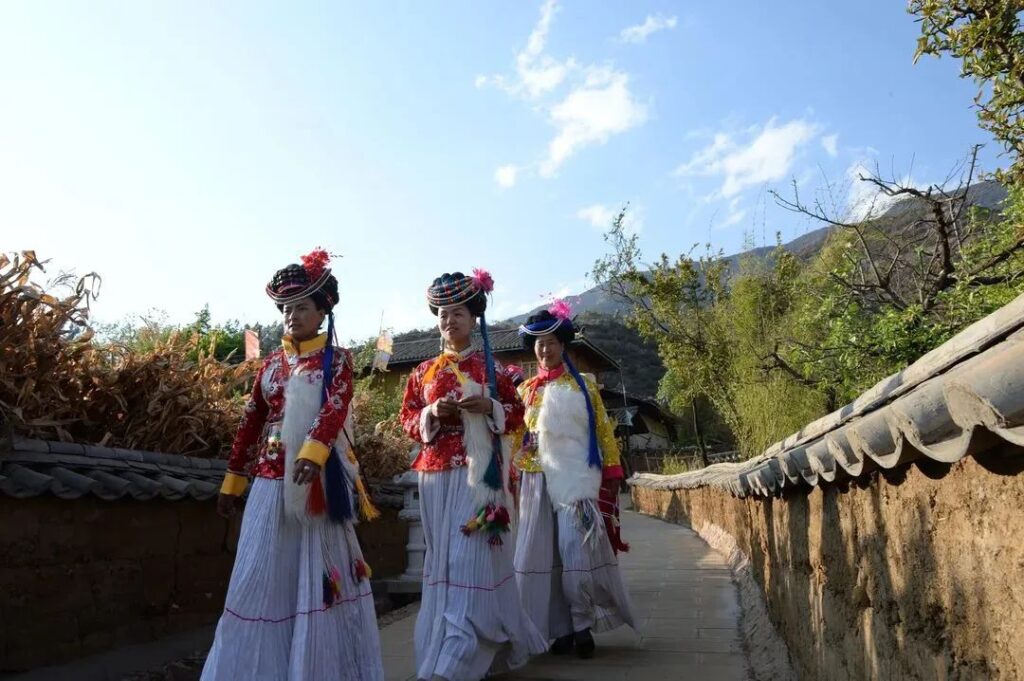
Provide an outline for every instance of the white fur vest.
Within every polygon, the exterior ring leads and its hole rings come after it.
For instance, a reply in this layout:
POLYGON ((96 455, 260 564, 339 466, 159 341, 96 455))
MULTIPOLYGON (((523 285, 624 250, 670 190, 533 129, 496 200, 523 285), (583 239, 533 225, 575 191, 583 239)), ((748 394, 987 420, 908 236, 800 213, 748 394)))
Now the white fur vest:
MULTIPOLYGON (((290 373, 285 389, 284 412, 281 427, 281 438, 285 453, 284 498, 286 515, 306 524, 326 521, 326 516, 310 517, 305 509, 312 484, 300 485, 293 482, 296 459, 321 408, 322 382, 314 379, 314 374, 308 372, 290 373)), ((354 482, 358 474, 358 464, 349 460, 349 440, 345 434, 345 430, 352 437, 352 410, 350 405, 343 431, 339 431, 337 438, 333 444, 345 469, 353 508, 353 520, 357 517, 358 501, 354 487, 354 482)), ((320 471, 321 483, 324 484, 324 466, 320 471)))
MULTIPOLYGON (((507 496, 508 479, 510 464, 510 449, 507 437, 502 437, 501 433, 504 429, 504 422, 498 423, 484 415, 460 411, 461 420, 463 425, 463 442, 468 461, 467 482, 473 492, 476 503, 481 506, 489 504, 503 505, 510 508, 510 500, 507 496), (493 438, 497 436, 502 446, 502 490, 492 490, 482 480, 493 455, 493 438)), ((484 386, 469 379, 461 388, 462 397, 485 395, 484 386)))
POLYGON ((539 459, 544 472, 547 490, 553 504, 567 505, 578 501, 598 498, 602 475, 602 468, 588 466, 589 442, 589 424, 584 396, 577 386, 559 381, 550 383, 545 387, 536 424, 539 459))

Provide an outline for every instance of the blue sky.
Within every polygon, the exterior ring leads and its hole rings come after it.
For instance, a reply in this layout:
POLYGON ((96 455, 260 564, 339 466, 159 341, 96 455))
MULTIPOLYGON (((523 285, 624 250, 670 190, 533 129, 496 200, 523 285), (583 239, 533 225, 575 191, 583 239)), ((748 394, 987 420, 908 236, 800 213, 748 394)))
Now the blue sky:
MULTIPOLYGON (((106 322, 159 307, 174 321, 186 321, 207 302, 217 320, 272 321, 276 312, 261 290, 273 271, 318 245, 345 256, 334 266, 341 282, 340 333, 344 339, 375 334, 380 320, 397 331, 433 323, 422 297, 429 280, 444 271, 487 267, 497 280, 493 317, 517 314, 554 295, 586 289, 586 273, 604 249, 601 233, 617 208, 627 201, 647 255, 684 252, 699 241, 731 252, 780 232, 788 240, 816 226, 774 207, 765 192, 796 180, 811 193, 827 178, 842 185, 859 164, 878 164, 918 183, 940 181, 974 143, 989 142, 970 107, 974 89, 950 59, 911 63, 918 29, 899 1, 709 3, 653 1, 608 4, 563 0, 559 2, 451 3, 3 3, 0 18, 0 249, 34 248, 57 269, 100 272, 105 284, 93 314, 106 322)), ((993 143, 982 153, 986 169, 999 163, 993 143)))

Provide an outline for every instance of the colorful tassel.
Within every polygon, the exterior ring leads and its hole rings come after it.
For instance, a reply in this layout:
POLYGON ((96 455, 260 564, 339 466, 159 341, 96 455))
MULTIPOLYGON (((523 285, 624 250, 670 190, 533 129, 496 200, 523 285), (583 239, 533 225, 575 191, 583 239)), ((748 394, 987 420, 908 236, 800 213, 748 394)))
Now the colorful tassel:
POLYGON ((327 482, 326 489, 327 509, 330 519, 337 524, 352 520, 353 516, 352 502, 346 472, 337 451, 332 447, 326 463, 325 477, 327 482))
MULTIPOLYGON (((374 505, 371 497, 361 476, 357 475, 355 482, 356 491, 358 495, 359 499, 360 514, 363 519, 369 521, 374 520, 380 517, 380 512, 374 505)), ((348 458, 351 463, 357 464, 358 460, 355 452, 350 443, 350 447, 348 453, 348 458)))
POLYGON ((334 588, 328 575, 325 571, 322 575, 323 601, 324 605, 330 607, 334 601, 334 588))
POLYGON ((508 510, 504 506, 490 504, 480 509, 477 515, 461 527, 460 531, 467 536, 479 531, 488 535, 488 544, 493 547, 503 545, 502 534, 510 530, 511 520, 508 510))
POLYGON ((329 607, 342 598, 342 576, 340 571, 334 566, 330 566, 322 572, 323 600, 326 607, 329 607))
POLYGON ((362 559, 357 559, 353 561, 352 568, 353 579, 357 582, 364 580, 364 579, 369 580, 372 576, 372 570, 368 564, 362 559))
MULTIPOLYGON (((482 480, 491 490, 501 490, 503 485, 501 472, 502 462, 502 450, 499 437, 492 434, 492 455, 482 480)), ((481 314, 479 319, 485 359, 486 373, 490 396, 493 400, 498 398, 497 382, 494 359, 490 343, 488 329, 485 315, 481 314)))
POLYGON ((320 476, 318 474, 311 483, 306 506, 307 513, 312 517, 318 517, 324 514, 327 508, 323 487, 320 476))
POLYGON ((356 488, 359 499, 360 511, 361 516, 364 520, 371 521, 380 517, 381 513, 375 506, 361 476, 357 476, 356 481, 356 488))

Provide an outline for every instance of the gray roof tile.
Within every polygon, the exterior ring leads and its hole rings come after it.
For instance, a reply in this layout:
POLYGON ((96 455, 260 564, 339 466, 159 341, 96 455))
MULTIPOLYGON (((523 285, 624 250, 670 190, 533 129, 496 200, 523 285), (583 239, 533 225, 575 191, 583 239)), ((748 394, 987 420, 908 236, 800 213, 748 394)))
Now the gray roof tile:
POLYGON ((630 485, 661 489, 683 489, 711 486, 722 488, 738 496, 778 494, 785 487, 802 484, 816 485, 847 477, 859 477, 879 468, 892 469, 925 457, 948 464, 1002 441, 1024 447, 1024 295, 973 325, 900 372, 881 381, 850 404, 810 424, 767 449, 763 454, 745 462, 715 464, 702 470, 671 476, 639 474, 630 479, 630 485))
POLYGON ((89 495, 110 500, 124 498, 143 500, 159 497, 170 499, 191 498, 201 500, 210 499, 217 495, 226 464, 224 460, 192 458, 180 455, 138 451, 72 443, 49 442, 16 437, 10 442, 0 441, 0 493, 18 499, 48 494, 71 499, 89 495))

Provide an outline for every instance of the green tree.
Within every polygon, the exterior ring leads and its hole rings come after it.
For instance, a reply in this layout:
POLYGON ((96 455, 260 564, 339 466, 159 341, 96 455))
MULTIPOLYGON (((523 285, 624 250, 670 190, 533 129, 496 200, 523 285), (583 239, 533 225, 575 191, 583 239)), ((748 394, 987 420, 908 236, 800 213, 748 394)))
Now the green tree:
POLYGON ((948 53, 961 61, 961 77, 974 79, 979 88, 975 99, 980 126, 991 133, 1004 147, 1011 159, 1010 169, 1001 175, 1004 180, 1014 183, 1024 181, 1024 169, 1020 162, 1024 146, 1024 34, 1021 29, 1020 17, 1024 4, 1021 0, 910 0, 908 9, 920 24, 921 29, 914 61, 925 55, 941 56, 948 53))
POLYGON ((677 414, 691 407, 693 400, 706 397, 735 433, 740 425, 735 392, 738 384, 731 372, 733 368, 732 353, 734 346, 714 307, 729 296, 729 263, 718 253, 709 252, 695 259, 686 254, 672 260, 665 254, 650 266, 643 262, 637 235, 627 231, 624 226, 626 211, 623 207, 605 238, 611 251, 595 263, 592 274, 595 280, 609 295, 630 305, 633 310, 627 321, 642 337, 655 343, 666 369, 662 384, 671 384, 675 389, 663 395, 677 414))

